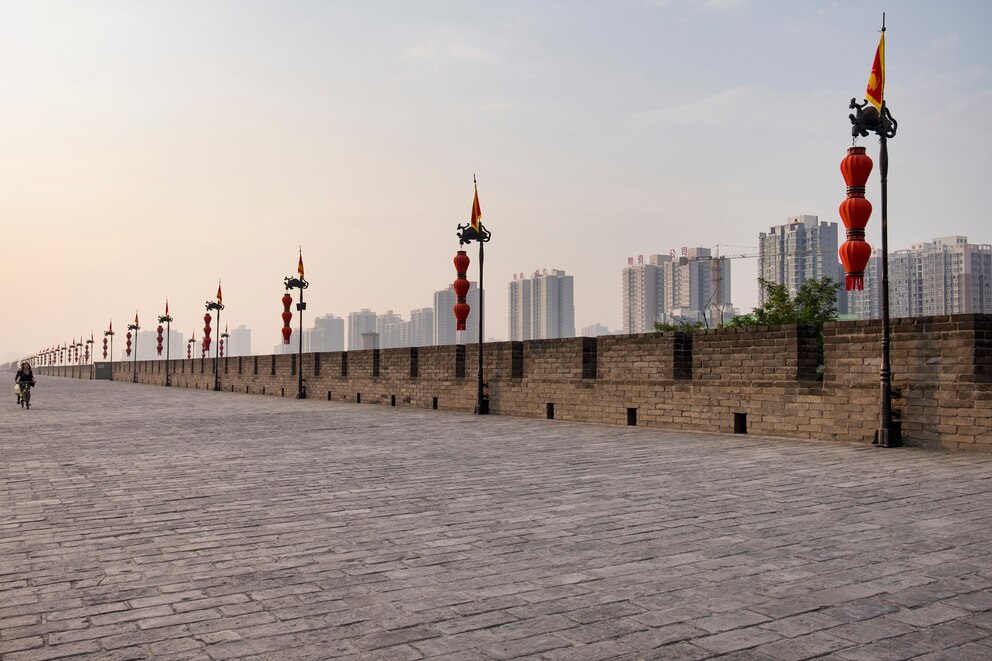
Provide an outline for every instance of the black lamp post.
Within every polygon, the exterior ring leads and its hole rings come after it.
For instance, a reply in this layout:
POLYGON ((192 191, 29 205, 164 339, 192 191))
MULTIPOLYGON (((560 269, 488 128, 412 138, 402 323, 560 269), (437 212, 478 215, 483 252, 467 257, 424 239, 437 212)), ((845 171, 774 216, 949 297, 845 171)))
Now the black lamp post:
MULTIPOLYGON (((891 405, 891 375, 890 352, 891 335, 889 307, 888 257, 887 252, 887 186, 888 160, 887 141, 896 135, 898 123, 892 116, 883 97, 880 104, 880 108, 876 108, 867 101, 860 105, 852 98, 849 107, 856 112, 848 116, 852 124, 852 135, 856 140, 858 136, 867 137, 870 131, 878 136, 880 145, 879 162, 881 193, 881 296, 882 325, 880 385, 880 426, 876 433, 873 443, 883 447, 901 447, 900 435, 893 429, 891 405)), ((885 30, 883 13, 882 34, 885 30)))
POLYGON ((133 384, 138 382, 136 363, 137 353, 137 342, 138 336, 137 332, 140 328, 138 321, 138 316, 136 312, 135 320, 133 324, 128 324, 127 329, 130 331, 134 331, 134 343, 132 363, 133 363, 133 384))
POLYGON ((104 331, 105 338, 109 338, 109 345, 110 353, 109 351, 110 361, 110 371, 109 380, 113 381, 113 338, 115 334, 112 328, 112 321, 107 331, 104 331))
POLYGON ((299 313, 299 328, 298 351, 297 367, 298 381, 297 399, 306 399, 307 396, 304 384, 302 359, 303 337, 303 312, 306 308, 306 304, 303 299, 303 290, 308 288, 309 283, 301 276, 297 277, 288 277, 284 278, 284 282, 287 292, 291 289, 299 289, 299 301, 296 308, 299 313))
POLYGON ((173 321, 173 317, 168 313, 168 303, 166 303, 166 309, 165 314, 158 317, 158 324, 166 323, 166 351, 165 374, 165 386, 171 386, 171 375, 169 371, 170 351, 171 329, 171 321, 173 321))
POLYGON ((476 187, 472 213, 472 221, 468 224, 457 226, 459 241, 460 245, 465 245, 477 240, 479 246, 479 317, 477 391, 477 401, 476 414, 483 415, 489 413, 489 401, 488 396, 485 392, 486 385, 484 381, 483 364, 484 320, 484 289, 483 285, 484 263, 484 244, 490 240, 491 234, 484 226, 481 221, 481 210, 478 199, 477 187, 475 176, 473 176, 473 183, 476 187))
MULTIPOLYGON (((205 303, 205 307, 208 313, 212 310, 217 312, 217 328, 220 328, 220 313, 224 308, 224 306, 220 300, 216 301, 208 301, 205 303)), ((214 366, 215 381, 213 391, 220 391, 218 364, 219 346, 219 341, 215 347, 214 366)))

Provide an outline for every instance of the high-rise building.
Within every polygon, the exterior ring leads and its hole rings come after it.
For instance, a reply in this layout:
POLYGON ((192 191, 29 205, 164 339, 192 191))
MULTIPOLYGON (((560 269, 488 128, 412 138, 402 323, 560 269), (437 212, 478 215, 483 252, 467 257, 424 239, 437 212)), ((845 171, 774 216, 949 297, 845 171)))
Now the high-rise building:
POLYGON ((392 310, 388 310, 377 317, 376 328, 380 338, 380 348, 392 348, 408 346, 408 342, 407 333, 408 329, 406 323, 401 316, 397 314, 392 310))
POLYGON ((366 308, 356 312, 349 313, 348 318, 348 350, 358 350, 362 348, 362 341, 361 337, 363 333, 373 332, 377 332, 377 317, 376 313, 366 308))
POLYGON ((320 352, 343 351, 345 339, 345 320, 332 314, 326 314, 315 319, 313 328, 309 330, 309 345, 311 351, 320 352))
POLYGON ((227 355, 234 356, 242 356, 251 355, 252 351, 251 346, 251 330, 243 324, 229 331, 228 345, 226 348, 227 355))
POLYGON ((671 323, 693 323, 702 321, 710 325, 725 322, 735 316, 731 299, 731 282, 730 261, 723 257, 713 257, 709 248, 693 248, 683 248, 683 255, 662 264, 664 290, 662 320, 671 323))
MULTIPOLYGON (((843 270, 838 257, 838 224, 834 222, 819 221, 817 216, 804 214, 789 217, 786 224, 771 227, 768 233, 759 233, 759 276, 767 281, 786 286, 791 297, 795 296, 799 288, 808 280, 828 277, 840 284, 844 283, 843 270)), ((846 291, 841 287, 838 291, 838 311, 846 314, 848 307, 846 291)), ((765 304, 765 292, 763 286, 759 291, 759 304, 765 304)))
POLYGON ((574 293, 573 276, 566 275, 563 270, 535 271, 530 279, 521 274, 515 274, 513 279, 509 284, 509 323, 511 340, 521 340, 571 337, 575 336, 574 315, 574 293))
POLYGON ((416 309, 411 311, 407 334, 409 346, 429 346, 433 344, 434 324, 434 312, 433 308, 428 307, 426 308, 416 309))
POLYGON ((479 293, 476 283, 470 281, 466 301, 470 307, 470 312, 466 322, 466 331, 456 331, 456 320, 453 313, 453 308, 457 300, 452 286, 434 293, 433 318, 434 331, 433 336, 433 344, 438 345, 476 343, 479 337, 478 327, 479 293))
MULTIPOLYGON (((905 317, 977 313, 992 313, 992 244, 969 244, 966 236, 950 236, 915 244, 908 249, 891 252, 889 256, 889 308, 891 317, 905 317)), ((876 253, 869 260, 864 279, 865 291, 850 291, 851 311, 862 319, 881 318, 881 277, 880 254, 876 253)))
POLYGON ((526 278, 523 273, 515 274, 509 284, 508 297, 510 341, 520 341, 532 339, 532 280, 526 278))
POLYGON ((600 323, 596 323, 591 325, 583 327, 580 332, 582 337, 595 337, 612 334, 608 327, 600 323))
POLYGON ((643 255, 638 256, 635 264, 634 258, 628 258, 628 265, 622 272, 623 333, 640 333, 653 331, 655 322, 659 320, 664 312, 664 293, 665 289, 664 278, 665 271, 664 266, 672 261, 671 255, 649 255, 646 264, 643 255))

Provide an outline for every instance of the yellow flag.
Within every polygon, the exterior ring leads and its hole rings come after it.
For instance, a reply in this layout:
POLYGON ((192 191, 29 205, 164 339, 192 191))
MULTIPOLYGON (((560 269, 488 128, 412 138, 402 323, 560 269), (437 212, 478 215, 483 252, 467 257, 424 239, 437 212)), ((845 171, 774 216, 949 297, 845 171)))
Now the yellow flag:
POLYGON ((867 100, 880 110, 883 103, 885 78, 884 32, 883 30, 873 63, 866 91, 866 96, 867 100))

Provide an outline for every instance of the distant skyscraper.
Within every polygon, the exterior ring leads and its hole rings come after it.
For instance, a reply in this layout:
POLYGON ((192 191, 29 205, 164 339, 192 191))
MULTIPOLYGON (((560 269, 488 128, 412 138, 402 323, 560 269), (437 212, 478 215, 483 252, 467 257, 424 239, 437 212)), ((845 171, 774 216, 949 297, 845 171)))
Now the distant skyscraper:
POLYGON ((734 314, 731 298, 731 284, 730 261, 725 258, 713 257, 709 249, 700 247, 683 249, 683 256, 664 263, 662 267, 664 274, 664 303, 662 319, 673 323, 706 321, 709 325, 728 321, 734 314))
POLYGON ((408 346, 407 329, 406 323, 401 316, 397 314, 392 310, 387 310, 385 313, 378 316, 376 324, 376 329, 379 334, 380 348, 392 348, 408 346))
POLYGON ((377 315, 369 309, 363 309, 359 311, 348 314, 348 350, 358 350, 362 348, 362 341, 361 337, 363 333, 373 332, 377 332, 377 315))
POLYGON ((345 320, 332 314, 327 314, 314 319, 314 328, 309 330, 310 339, 309 343, 311 351, 320 352, 343 351, 345 339, 345 320))
POLYGON ((408 333, 408 346, 429 346, 433 344, 434 324, 434 309, 429 307, 413 310, 411 310, 408 333))
POLYGON ((470 282, 470 287, 465 300, 470 305, 470 313, 466 321, 466 331, 456 331, 456 322, 453 312, 453 307, 457 300, 452 286, 434 293, 433 319, 434 331, 434 345, 441 345, 474 343, 478 342, 478 309, 479 294, 476 282, 470 282))
MULTIPOLYGON (((840 284, 844 283, 843 271, 838 258, 838 224, 834 222, 818 221, 818 216, 808 215, 791 216, 785 225, 771 227, 768 233, 759 233, 759 276, 765 280, 787 286, 790 296, 795 296, 800 286, 809 280, 829 277, 840 284)), ((848 308, 846 291, 841 287, 838 292, 838 311, 845 314, 848 308)), ((759 288, 759 304, 765 304, 765 288, 759 288)))
POLYGON ((571 337, 575 336, 574 315, 574 293, 573 276, 566 275, 564 271, 554 269, 549 273, 546 269, 542 272, 535 271, 530 279, 515 275, 513 280, 509 283, 509 321, 511 340, 541 339, 571 337))
POLYGON ((612 334, 608 327, 600 323, 596 323, 582 328, 580 334, 584 337, 595 337, 612 334))
POLYGON ((533 281, 524 277, 524 273, 520 274, 514 274, 509 286, 509 294, 508 298, 510 341, 532 340, 532 289, 533 281))
MULTIPOLYGON (((992 244, 969 244, 963 235, 935 238, 932 242, 915 243, 908 249, 889 253, 889 309, 891 317, 905 317, 977 313, 992 314, 992 244)), ((863 319, 881 317, 880 256, 877 252, 870 260, 865 275, 865 291, 850 291, 853 312, 863 319)))
POLYGON ((628 258, 628 265, 622 272, 623 333, 637 333, 654 331, 654 323, 660 319, 665 310, 664 303, 665 284, 664 279, 665 270, 664 265, 672 261, 671 255, 648 255, 648 262, 644 263, 644 255, 638 256, 636 263, 633 258, 628 258))
POLYGON ((229 331, 228 346, 224 347, 230 350, 225 352, 231 356, 242 356, 251 355, 252 351, 251 346, 251 330, 244 325, 241 325, 229 331))

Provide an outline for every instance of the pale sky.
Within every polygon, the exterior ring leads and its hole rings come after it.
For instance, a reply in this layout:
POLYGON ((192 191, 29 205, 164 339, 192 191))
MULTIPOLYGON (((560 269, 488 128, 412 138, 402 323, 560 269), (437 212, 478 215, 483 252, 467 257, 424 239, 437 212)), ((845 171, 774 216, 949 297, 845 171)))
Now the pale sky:
MULTIPOLYGON (((621 273, 627 257, 693 246, 755 246, 758 233, 803 212, 834 222, 845 191, 838 165, 851 141, 847 102, 864 94, 883 9, 887 11, 887 100, 900 128, 890 147, 890 250, 953 233, 990 244, 992 101, 991 2, 800 2, 792 0, 440 1, 0 1, 0 197, 1 353, 10 359, 93 332, 98 340, 110 319, 120 331, 138 310, 144 329, 151 329, 168 296, 176 330, 200 337, 205 304, 223 278, 225 324, 252 327, 255 352, 268 352, 279 341, 282 277, 293 274, 301 243, 309 285, 307 327, 318 314, 393 309, 406 318, 454 279, 455 227, 469 218, 475 172, 485 223, 494 235, 486 250, 487 336, 507 338, 507 285, 513 273, 556 268, 575 276, 576 329, 592 323, 621 326, 621 273)), ((746 312, 757 303, 756 259, 733 263, 733 303, 746 312)), ((868 242, 880 243, 877 168, 867 194, 876 207, 868 228, 868 242)), ((877 162, 877 140, 861 139, 877 162)), ((474 245, 469 278, 477 279, 474 245)))

